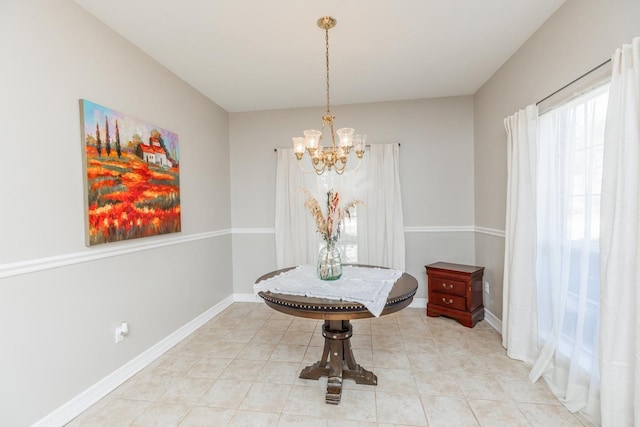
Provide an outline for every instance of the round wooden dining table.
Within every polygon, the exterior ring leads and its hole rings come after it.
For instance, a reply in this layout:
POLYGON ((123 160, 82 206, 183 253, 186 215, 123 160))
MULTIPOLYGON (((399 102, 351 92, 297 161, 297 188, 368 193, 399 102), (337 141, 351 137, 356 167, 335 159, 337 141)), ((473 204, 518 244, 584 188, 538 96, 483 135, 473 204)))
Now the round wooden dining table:
MULTIPOLYGON (((359 384, 377 385, 377 378, 374 373, 361 367, 356 361, 352 351, 350 339, 353 334, 351 320, 375 317, 363 304, 341 300, 336 300, 284 294, 262 291, 257 294, 273 309, 286 314, 299 317, 324 320, 322 334, 325 340, 321 359, 312 365, 306 367, 300 372, 299 378, 317 380, 323 376, 328 376, 326 403, 339 404, 341 397, 343 379, 352 379, 359 384)), ((411 303, 418 287, 417 280, 407 273, 403 273, 396 281, 390 291, 384 308, 380 316, 386 315, 400 311, 411 303)), ((263 275, 256 280, 257 283, 287 271, 296 267, 292 267, 273 271, 263 275)))

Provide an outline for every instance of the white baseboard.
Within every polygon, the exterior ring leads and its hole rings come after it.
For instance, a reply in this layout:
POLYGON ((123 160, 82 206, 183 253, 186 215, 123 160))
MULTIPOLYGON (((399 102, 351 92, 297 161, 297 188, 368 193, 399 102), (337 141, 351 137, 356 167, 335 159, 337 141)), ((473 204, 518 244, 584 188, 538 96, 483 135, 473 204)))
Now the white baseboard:
POLYGON ((72 420, 141 370, 146 367, 163 354, 234 302, 234 296, 229 296, 165 338, 92 386, 34 424, 33 427, 43 427, 48 426, 57 427, 64 425, 72 420))
POLYGON ((485 308, 485 313, 484 320, 500 334, 502 334, 502 327, 501 320, 496 317, 493 313, 489 311, 485 308))
POLYGON ((412 303, 407 307, 412 308, 419 308, 426 309, 427 299, 425 298, 415 298, 414 296, 412 303))
POLYGON ((256 294, 250 293, 252 294, 245 293, 241 294, 235 293, 237 294, 233 294, 233 301, 236 302, 263 302, 263 299, 261 298, 256 294))

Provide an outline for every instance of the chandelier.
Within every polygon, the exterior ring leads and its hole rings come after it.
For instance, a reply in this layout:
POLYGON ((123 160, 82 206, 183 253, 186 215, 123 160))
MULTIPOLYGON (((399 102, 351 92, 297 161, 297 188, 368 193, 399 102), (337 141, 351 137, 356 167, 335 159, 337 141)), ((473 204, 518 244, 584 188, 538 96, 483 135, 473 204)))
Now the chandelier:
POLYGON ((341 175, 345 172, 349 153, 353 148, 359 163, 351 171, 358 169, 365 150, 366 135, 354 135, 354 128, 340 128, 334 134, 334 121, 335 117, 330 114, 330 98, 329 89, 330 85, 329 72, 329 39, 328 35, 329 29, 333 28, 337 22, 335 18, 329 16, 325 16, 317 20, 318 27, 325 30, 326 60, 326 113, 322 118, 322 125, 321 130, 304 130, 304 137, 293 137, 294 152, 300 168, 303 172, 321 175, 326 171, 334 170, 337 174, 341 175), (321 143, 324 129, 328 125, 330 129, 331 146, 322 147, 321 143), (313 170, 305 170, 302 166, 301 161, 306 150, 310 156, 313 170), (338 137, 338 143, 336 143, 336 133, 338 137))

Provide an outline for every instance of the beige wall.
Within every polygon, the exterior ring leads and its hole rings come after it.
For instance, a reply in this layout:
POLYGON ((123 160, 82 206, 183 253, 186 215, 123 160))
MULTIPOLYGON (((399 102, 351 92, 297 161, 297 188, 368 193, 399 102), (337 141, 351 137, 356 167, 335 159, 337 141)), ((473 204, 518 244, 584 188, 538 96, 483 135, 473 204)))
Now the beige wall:
MULTIPOLYGON (((337 127, 348 126, 368 135, 369 143, 400 142, 401 179, 405 227, 411 230, 406 235, 406 270, 419 280, 418 297, 426 298, 424 265, 440 260, 463 263, 474 263, 473 202, 473 98, 468 96, 422 100, 351 105, 332 107, 337 127), (456 227, 467 227, 468 231, 456 231, 456 227)), ((234 233, 234 292, 239 293, 252 293, 252 285, 257 277, 275 267, 274 214, 276 159, 274 148, 290 146, 292 136, 302 135, 304 129, 320 127, 323 108, 313 108, 230 114, 231 185, 232 191, 232 221, 234 233)))
MULTIPOLYGON (((568 0, 495 74, 474 96, 475 196, 475 225, 504 231, 506 194, 506 136, 503 125, 503 118, 528 105, 535 103, 610 57, 615 49, 640 34, 640 0, 568 0)), ((476 239, 476 263, 487 266, 487 272, 492 281, 489 299, 485 294, 485 305, 495 314, 501 317, 502 305, 502 279, 504 248, 504 238, 483 234, 476 239)))
POLYGON ((0 130, 2 199, 0 213, 0 323, 3 327, 0 357, 0 426, 28 426, 68 401, 225 298, 232 294, 228 134, 227 113, 85 12, 70 0, 1 1, 0 11, 0 130), (79 102, 83 97, 180 134, 182 233, 85 248, 79 102), (123 320, 129 321, 131 333, 121 344, 114 344, 114 328, 123 320), (144 241, 147 249, 130 249, 144 241), (54 267, 62 259, 64 266, 54 267))

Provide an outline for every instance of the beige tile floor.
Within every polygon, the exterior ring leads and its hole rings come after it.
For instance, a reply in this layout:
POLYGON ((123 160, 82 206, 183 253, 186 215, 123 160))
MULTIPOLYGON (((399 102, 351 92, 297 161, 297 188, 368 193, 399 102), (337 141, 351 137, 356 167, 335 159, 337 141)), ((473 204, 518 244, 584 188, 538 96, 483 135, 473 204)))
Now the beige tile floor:
POLYGON ((303 380, 296 377, 302 368, 318 360, 322 351, 321 321, 298 318, 278 313, 261 303, 234 303, 157 360, 71 422, 67 426, 266 426, 293 427, 488 426, 577 426, 590 425, 585 420, 568 412, 541 381, 532 385, 527 379, 528 370, 522 363, 509 359, 500 343, 500 336, 484 321, 471 330, 450 319, 426 317, 423 309, 406 309, 398 313, 380 318, 353 321, 354 336, 352 342, 356 359, 362 366, 373 371, 378 377, 378 386, 358 385, 352 380, 344 380, 341 404, 335 405, 325 404, 326 379, 303 380))

